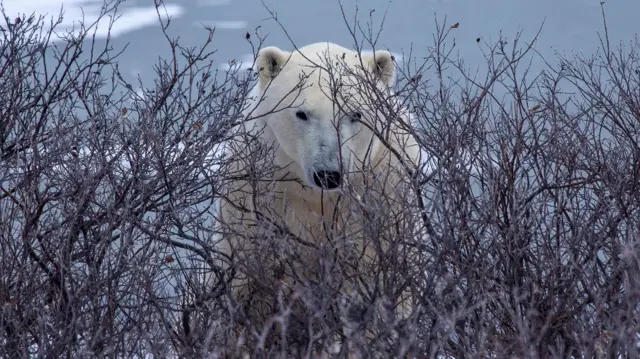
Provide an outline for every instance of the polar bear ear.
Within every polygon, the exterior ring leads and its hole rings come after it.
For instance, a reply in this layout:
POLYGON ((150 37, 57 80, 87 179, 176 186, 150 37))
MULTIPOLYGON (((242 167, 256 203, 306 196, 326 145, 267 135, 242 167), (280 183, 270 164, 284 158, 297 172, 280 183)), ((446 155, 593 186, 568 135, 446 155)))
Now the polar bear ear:
POLYGON ((289 53, 282 50, 274 46, 264 48, 259 51, 256 62, 257 68, 259 75, 259 80, 261 85, 266 85, 271 79, 275 77, 282 68, 289 56, 289 53))
POLYGON ((389 51, 383 50, 379 50, 374 53, 363 55, 363 60, 365 60, 368 66, 368 69, 375 75, 378 80, 383 82, 386 86, 390 88, 394 85, 396 73, 393 55, 389 51))

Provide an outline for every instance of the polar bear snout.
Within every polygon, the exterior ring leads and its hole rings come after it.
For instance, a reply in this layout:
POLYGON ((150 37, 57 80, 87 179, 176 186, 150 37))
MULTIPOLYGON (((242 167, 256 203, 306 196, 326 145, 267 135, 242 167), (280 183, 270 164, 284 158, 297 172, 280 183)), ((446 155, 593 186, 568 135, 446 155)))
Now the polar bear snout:
POLYGON ((341 185, 342 181, 342 176, 340 172, 336 171, 326 171, 317 171, 313 173, 313 180, 315 185, 323 189, 330 190, 336 189, 341 185))

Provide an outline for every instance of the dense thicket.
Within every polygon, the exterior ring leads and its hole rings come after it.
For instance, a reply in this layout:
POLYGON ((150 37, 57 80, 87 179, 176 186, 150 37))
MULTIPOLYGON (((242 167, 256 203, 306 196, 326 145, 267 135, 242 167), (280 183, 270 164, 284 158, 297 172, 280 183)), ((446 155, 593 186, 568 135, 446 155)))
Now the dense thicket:
MULTIPOLYGON (((406 60, 400 70, 397 94, 416 119, 414 130, 425 153, 425 166, 415 179, 423 200, 411 229, 397 227, 396 240, 416 249, 408 261, 391 252, 376 271, 394 274, 416 294, 413 316, 402 322, 385 316, 384 297, 374 291, 363 297, 359 320, 388 319, 367 323, 378 328, 379 338, 338 337, 359 349, 364 357, 635 358, 640 350, 640 68, 638 37, 619 47, 602 38, 600 51, 590 57, 556 57, 539 73, 528 73, 528 60, 541 57, 519 40, 482 44, 487 58, 478 76, 471 73, 463 61, 453 58, 449 35, 456 29, 440 23, 428 56, 418 64, 406 60)), ((221 351, 234 352, 224 338, 242 317, 225 285, 228 276, 215 268, 215 243, 225 228, 215 224, 220 187, 231 179, 217 150, 231 126, 245 119, 241 111, 256 76, 235 66, 225 73, 211 59, 212 29, 207 42, 197 49, 187 49, 166 35, 171 56, 156 63, 154 85, 137 92, 138 84, 128 83, 118 71, 118 53, 108 39, 98 48, 90 26, 59 40, 42 17, 9 18, 0 35, 0 356, 8 358, 117 357, 213 357, 221 351)), ((314 324, 314 318, 326 315, 336 300, 320 281, 310 290, 298 293, 312 313, 303 318, 282 314, 281 319, 307 335, 293 335, 265 348, 262 330, 246 322, 245 345, 257 357, 324 344, 333 331, 314 324)), ((366 39, 351 25, 354 41, 373 49, 375 39, 366 39)), ((258 32, 246 37, 255 54, 264 45, 258 32)), ((379 213, 370 228, 381 228, 394 220, 379 213)), ((167 34, 162 5, 157 3, 161 31, 167 34)), ((119 4, 111 1, 103 10, 106 14, 119 4)))

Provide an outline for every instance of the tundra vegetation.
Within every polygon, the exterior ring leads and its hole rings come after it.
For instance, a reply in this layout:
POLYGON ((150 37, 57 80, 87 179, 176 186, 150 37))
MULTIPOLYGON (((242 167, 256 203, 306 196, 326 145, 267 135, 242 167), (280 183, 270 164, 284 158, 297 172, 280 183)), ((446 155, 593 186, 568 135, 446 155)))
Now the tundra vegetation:
MULTIPOLYGON (((58 28, 62 19, 2 13, 7 23, 0 33, 0 356, 8 358, 60 358, 235 357, 241 347, 253 357, 308 357, 337 340, 365 358, 638 358, 640 347, 640 43, 637 34, 618 45, 609 39, 604 8, 597 53, 546 58, 535 51, 535 38, 500 37, 495 42, 475 41, 485 56, 482 63, 469 63, 455 56, 456 45, 451 38, 457 27, 439 19, 426 58, 403 54, 394 96, 372 96, 371 102, 392 120, 399 101, 414 118, 410 127, 422 148, 423 164, 412 172, 405 214, 414 214, 401 224, 380 205, 353 214, 352 220, 367 221, 365 239, 378 249, 379 263, 361 269, 370 280, 358 288, 361 305, 346 307, 335 293, 333 278, 340 268, 358 269, 358 259, 319 247, 289 245, 286 231, 265 231, 261 251, 313 251, 331 265, 326 276, 309 279, 286 296, 267 274, 274 270, 267 261, 247 263, 265 283, 252 295, 272 300, 275 310, 271 323, 254 325, 235 301, 227 284, 235 271, 220 268, 216 242, 227 232, 216 220, 223 187, 234 179, 221 152, 231 127, 248 119, 242 114, 256 75, 232 62, 228 71, 219 70, 222 60, 214 57, 216 30, 208 27, 202 46, 187 49, 172 37, 162 0, 154 0, 169 55, 153 64, 154 78, 151 86, 130 82, 118 67, 120 52, 109 39, 95 39, 95 22, 62 34, 58 28), (414 303, 409 317, 396 318, 388 305, 401 290, 411 291, 414 303), (334 323, 345 316, 353 326, 347 333, 334 323), (241 323, 243 328, 238 345, 228 340, 241 323), (533 60, 544 63, 543 71, 529 72, 533 60), (363 326, 375 334, 360 335, 363 326)), ((352 36, 353 49, 379 49, 378 32, 345 15, 343 24, 352 36)), ((254 55, 266 44, 260 29, 239 37, 254 55)), ((122 0, 105 1, 100 24, 112 23, 122 0)), ((269 148, 248 145, 246 155, 258 159, 269 158, 269 148)), ((269 176, 257 165, 249 170, 256 182, 269 176)), ((327 240, 349 242, 348 233, 333 233, 327 240)))

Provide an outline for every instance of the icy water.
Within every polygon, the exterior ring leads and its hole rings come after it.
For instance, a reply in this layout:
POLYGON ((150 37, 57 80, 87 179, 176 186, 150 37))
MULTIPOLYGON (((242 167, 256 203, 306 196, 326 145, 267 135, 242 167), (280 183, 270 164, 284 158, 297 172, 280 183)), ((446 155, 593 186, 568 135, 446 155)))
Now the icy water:
MULTIPOLYGON (((265 44, 291 49, 291 39, 298 45, 321 41, 332 41, 350 48, 353 43, 340 7, 341 2, 348 22, 353 23, 356 6, 358 10, 357 18, 365 29, 371 19, 374 31, 379 30, 384 15, 384 22, 376 48, 388 48, 397 54, 410 52, 419 59, 427 53, 428 46, 432 44, 436 19, 449 25, 459 22, 459 27, 452 33, 458 53, 469 65, 482 67, 483 59, 476 38, 492 43, 502 33, 508 40, 513 39, 517 31, 523 30, 522 42, 529 42, 544 23, 536 48, 543 55, 553 59, 554 51, 566 52, 581 51, 591 55, 599 46, 597 34, 603 30, 600 0, 483 0, 396 0, 392 1, 284 0, 177 0, 165 2, 165 10, 173 19, 168 33, 185 45, 195 46, 203 42, 206 35, 203 25, 215 25, 217 29, 212 45, 217 49, 214 59, 220 69, 224 69, 230 60, 243 61, 252 51, 244 37, 247 32, 253 33, 259 25, 261 34, 268 35, 265 44), (275 22, 267 9, 275 13, 285 29, 275 22)), ((160 56, 165 57, 169 54, 167 44, 160 30, 152 0, 128 0, 118 9, 121 16, 111 32, 116 50, 128 45, 126 52, 120 57, 120 67, 131 76, 140 74, 145 82, 153 75, 151 67, 160 56)), ((56 16, 62 5, 65 11, 65 27, 84 17, 86 21, 94 21, 103 0, 0 0, 10 18, 20 13, 36 13, 56 16)), ((604 3, 611 39, 616 46, 620 41, 629 42, 640 30, 636 16, 640 13, 640 0, 611 0, 604 3)), ((98 33, 102 38, 106 33, 106 21, 102 21, 98 33)))

